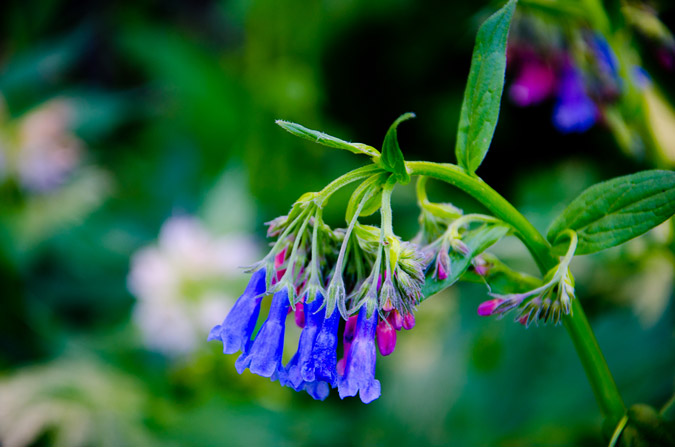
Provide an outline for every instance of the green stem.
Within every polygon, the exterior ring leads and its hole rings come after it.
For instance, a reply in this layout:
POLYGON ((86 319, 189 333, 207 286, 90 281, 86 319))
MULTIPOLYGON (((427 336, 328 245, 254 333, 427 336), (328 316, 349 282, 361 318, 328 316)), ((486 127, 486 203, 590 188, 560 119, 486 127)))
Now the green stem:
MULTIPOLYGON (((458 187, 479 201, 497 217, 511 226, 514 230, 516 235, 526 246, 533 256, 543 274, 555 267, 559 261, 552 253, 550 245, 523 215, 505 199, 478 177, 470 174, 456 165, 425 162, 405 162, 410 175, 420 175, 432 177, 458 187)), ((605 418, 613 425, 617 425, 625 413, 626 409, 607 364, 578 299, 572 301, 572 314, 564 317, 564 323, 582 363, 601 411, 605 418)))
POLYGON ((347 185, 353 182, 364 178, 381 169, 378 165, 370 164, 351 171, 334 180, 321 190, 317 195, 316 202, 319 208, 323 208, 331 195, 338 190, 347 185))

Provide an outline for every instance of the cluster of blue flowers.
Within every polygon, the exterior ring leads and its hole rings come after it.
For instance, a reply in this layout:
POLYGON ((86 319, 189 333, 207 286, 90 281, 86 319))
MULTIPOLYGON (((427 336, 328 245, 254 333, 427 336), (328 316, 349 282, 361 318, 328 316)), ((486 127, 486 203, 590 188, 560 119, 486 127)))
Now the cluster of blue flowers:
MULTIPOLYGON (((554 39, 536 39, 537 44, 532 44, 533 39, 519 39, 517 31, 509 48, 510 61, 518 67, 518 71, 509 89, 511 100, 519 106, 527 106, 536 104, 550 97, 554 98, 554 106, 552 121, 556 129, 562 133, 584 132, 590 129, 598 121, 604 119, 604 110, 606 106, 614 103, 626 89, 619 72, 620 66, 617 57, 609 43, 601 34, 588 32, 578 41, 584 44, 575 46, 576 52, 567 49, 554 39), (577 61, 581 59, 585 60, 583 66, 577 61), (584 50, 579 54, 579 48, 584 50)), ((636 66, 631 68, 631 81, 637 88, 642 88, 649 83, 649 77, 642 68, 636 66)))
POLYGON ((270 223, 269 234, 279 237, 268 256, 252 268, 253 274, 247 287, 222 324, 213 327, 208 340, 221 340, 225 354, 241 353, 234 366, 240 374, 248 368, 252 373, 275 380, 298 391, 304 390, 315 399, 324 400, 331 389, 336 387, 341 398, 358 394, 363 402, 368 403, 379 397, 381 392, 380 382, 375 378, 377 350, 383 355, 390 355, 395 348, 397 331, 414 327, 413 309, 421 296, 420 288, 425 279, 420 254, 407 243, 380 244, 373 230, 359 225, 354 232, 355 223, 347 230, 333 231, 321 222, 319 209, 309 200, 298 203, 289 214, 270 223), (302 328, 296 353, 286 365, 282 364, 287 315, 294 311, 296 324, 302 328), (255 334, 263 299, 272 294, 269 315, 255 334), (341 287, 324 287, 326 278, 331 285, 337 283, 341 287), (349 257, 348 268, 343 268, 341 263, 349 257), (358 270, 350 267, 359 264, 358 270))

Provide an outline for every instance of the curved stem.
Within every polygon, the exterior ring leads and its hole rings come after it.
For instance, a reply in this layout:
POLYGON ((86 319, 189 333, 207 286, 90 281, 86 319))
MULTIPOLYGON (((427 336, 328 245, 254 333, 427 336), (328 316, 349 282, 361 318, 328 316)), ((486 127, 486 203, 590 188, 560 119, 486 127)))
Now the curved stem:
POLYGON ((557 265, 557 259, 551 254, 550 245, 532 225, 506 200, 478 177, 469 174, 458 166, 450 164, 439 164, 428 162, 405 162, 411 175, 422 175, 432 177, 453 185, 466 192, 478 200, 492 212, 495 216, 513 227, 516 235, 528 248, 533 255, 540 269, 545 272, 557 265))
MULTIPOLYGON (((520 212, 482 180, 475 175, 471 175, 458 166, 450 164, 438 164, 427 162, 405 162, 410 174, 428 176, 444 181, 459 188, 478 200, 497 217, 512 226, 516 236, 528 247, 543 274, 555 267, 559 260, 552 254, 550 245, 543 237, 520 212)), ((572 300, 572 313, 564 317, 563 321, 582 363, 602 413, 612 425, 617 425, 625 413, 626 409, 607 364, 578 299, 572 300)))
POLYGON ((353 182, 364 178, 381 169, 378 165, 370 164, 365 166, 355 169, 339 177, 331 182, 320 191, 317 195, 316 202, 319 207, 323 208, 331 195, 338 190, 347 185, 353 182))

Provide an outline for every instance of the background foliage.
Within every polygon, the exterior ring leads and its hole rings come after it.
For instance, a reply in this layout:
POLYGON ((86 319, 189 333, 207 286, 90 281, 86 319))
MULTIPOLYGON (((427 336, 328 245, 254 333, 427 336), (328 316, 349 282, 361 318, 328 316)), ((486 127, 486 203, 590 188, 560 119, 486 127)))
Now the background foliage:
MULTIPOLYGON (((359 163, 360 158, 296 139, 273 124, 278 117, 378 148, 392 120, 410 110, 418 115, 397 130, 407 160, 454 161, 454 140, 476 29, 496 6, 478 2, 350 1, 297 2, 289 0, 82 2, 74 0, 38 0, 0 5, 0 93, 5 102, 0 115, 0 284, 0 439, 11 445, 367 445, 379 444, 528 445, 600 445, 600 416, 571 343, 561 327, 531 328, 476 316, 476 306, 487 296, 483 284, 462 284, 423 303, 415 329, 401 337, 394 355, 377 361, 383 397, 366 407, 355 399, 340 401, 334 394, 324 404, 250 374, 236 375, 233 356, 222 356, 218 343, 206 344, 205 328, 220 321, 247 281, 235 267, 255 260, 264 250, 264 222, 284 213, 304 191, 315 190, 359 163), (61 146, 24 164, 25 131, 34 136, 41 132, 61 146), (30 172, 52 173, 54 181, 43 186, 30 182, 30 172), (37 110, 52 110, 45 119, 30 127, 25 118, 37 110)), ((627 404, 644 402, 660 408, 672 395, 675 384, 675 307, 673 303, 673 222, 668 222, 622 247, 579 258, 572 265, 579 294, 627 404)), ((584 189, 597 181, 654 167, 673 169, 664 157, 640 156, 620 148, 608 125, 600 123, 587 132, 560 135, 550 122, 551 100, 530 108, 518 107, 505 96, 491 150, 477 173, 514 203, 543 233, 553 218, 584 189)), ((631 41, 666 100, 675 96, 672 67, 662 66, 648 38, 631 41)), ((407 237, 416 231, 413 185, 395 191, 395 231, 407 237)), ((495 246, 496 254, 532 273, 536 271, 516 239, 510 238, 495 246)), ((458 192, 434 183, 432 198, 472 209, 477 206, 458 192)), ((343 223, 345 195, 325 211, 329 224, 343 223)), ((675 7, 666 1, 654 4, 664 23, 673 30, 675 7)), ((507 90, 516 73, 507 65, 507 90)), ((517 13, 544 14, 520 5, 517 13)))

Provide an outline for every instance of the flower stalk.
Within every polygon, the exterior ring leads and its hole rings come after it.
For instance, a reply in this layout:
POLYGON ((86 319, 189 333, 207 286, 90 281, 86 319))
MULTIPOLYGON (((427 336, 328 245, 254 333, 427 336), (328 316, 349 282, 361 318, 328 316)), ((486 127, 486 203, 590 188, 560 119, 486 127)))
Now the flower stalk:
MULTIPOLYGON (((457 187, 477 199, 498 218, 513 227, 515 234, 525 245, 533 256, 543 275, 559 263, 552 252, 551 246, 523 215, 505 199, 478 177, 467 173, 464 169, 452 164, 439 164, 428 162, 406 162, 406 166, 411 175, 421 175, 435 178, 457 187)), ((571 314, 563 317, 563 322, 579 356, 601 411, 609 424, 616 426, 626 412, 626 407, 588 321, 578 300, 572 300, 571 314)))

